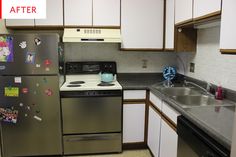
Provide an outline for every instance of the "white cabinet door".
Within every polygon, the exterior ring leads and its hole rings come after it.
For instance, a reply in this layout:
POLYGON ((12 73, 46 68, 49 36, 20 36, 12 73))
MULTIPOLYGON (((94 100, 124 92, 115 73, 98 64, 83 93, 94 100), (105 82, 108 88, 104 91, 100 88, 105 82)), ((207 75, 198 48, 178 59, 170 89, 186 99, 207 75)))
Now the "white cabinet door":
POLYGON ((65 26, 92 26, 92 0, 64 0, 64 16, 65 26))
POLYGON ((198 18, 205 15, 220 11, 221 9, 221 0, 213 0, 215 1, 209 0, 194 0, 194 4, 193 7, 194 5, 193 14, 193 18, 198 18))
POLYGON ((142 99, 146 99, 146 90, 124 90, 123 93, 123 99, 126 100, 130 100, 135 99, 133 100, 142 99))
POLYGON ((93 26, 120 26, 120 0, 93 0, 93 26))
POLYGON ((46 7, 47 11, 47 19, 42 20, 40 19, 36 19, 35 21, 35 25, 38 26, 63 26, 63 0, 46 0, 47 8, 46 7))
POLYGON ((125 0, 121 1, 121 21, 122 43, 122 48, 125 49, 162 49, 163 47, 163 23, 164 13, 163 15, 164 7, 164 0, 140 0, 136 1, 132 0, 125 0))
POLYGON ((177 157, 177 144, 178 136, 176 132, 163 120, 162 119, 161 126, 161 132, 160 149, 160 156, 158 157, 177 157))
POLYGON ((184 21, 192 20, 193 14, 193 0, 175 0, 175 24, 177 24, 181 22, 186 22, 184 21))
POLYGON ((149 99, 152 104, 161 111, 162 109, 162 100, 152 93, 150 91, 150 94, 149 99))
POLYGON ((234 0, 224 0, 222 4, 222 8, 221 23, 220 43, 220 49, 228 49, 229 51, 236 52, 236 46, 235 42, 236 32, 236 21, 232 19, 236 14, 236 1, 234 0))
POLYGON ((154 111, 155 110, 151 107, 149 107, 149 111, 148 128, 148 139, 147 143, 149 148, 155 157, 158 157, 159 153, 159 146, 160 136, 161 122, 161 118, 159 114, 154 111))
POLYGON ((140 142, 144 142, 144 138, 145 122, 145 104, 124 104, 123 109, 123 143, 131 143, 140 142))
POLYGON ((34 19, 25 19, 27 20, 20 19, 16 19, 12 20, 14 19, 10 19, 8 20, 7 18, 6 22, 6 26, 30 26, 34 27, 34 22, 35 24, 34 19))
POLYGON ((174 28, 175 22, 174 17, 175 15, 174 10, 175 5, 174 0, 166 0, 166 24, 165 41, 165 49, 168 50, 173 50, 174 48, 174 28))

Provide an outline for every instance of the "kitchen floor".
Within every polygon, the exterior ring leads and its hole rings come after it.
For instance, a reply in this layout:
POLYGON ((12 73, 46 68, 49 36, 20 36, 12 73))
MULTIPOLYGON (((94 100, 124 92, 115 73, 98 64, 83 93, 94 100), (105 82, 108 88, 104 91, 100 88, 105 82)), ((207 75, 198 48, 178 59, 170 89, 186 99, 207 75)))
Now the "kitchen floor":
POLYGON ((70 156, 73 157, 151 157, 151 155, 149 151, 150 150, 146 150, 147 149, 143 150, 133 150, 123 151, 123 153, 119 154, 112 154, 98 155, 94 155, 78 156, 70 156))

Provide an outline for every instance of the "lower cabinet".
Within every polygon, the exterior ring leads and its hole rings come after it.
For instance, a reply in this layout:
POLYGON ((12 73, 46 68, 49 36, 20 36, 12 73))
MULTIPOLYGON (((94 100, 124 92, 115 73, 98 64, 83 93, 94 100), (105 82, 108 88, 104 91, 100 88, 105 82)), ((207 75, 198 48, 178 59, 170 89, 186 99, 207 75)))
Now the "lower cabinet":
POLYGON ((145 103, 141 104, 124 104, 123 107, 123 143, 133 143, 144 142, 144 138, 145 122, 145 103))
POLYGON ((161 127, 161 115, 160 115, 150 106, 149 105, 149 110, 148 127, 149 125, 148 130, 148 139, 147 143, 149 148, 154 156, 157 157, 159 156, 160 135, 161 127))
MULTIPOLYGON (((174 130, 163 120, 162 119, 161 126, 161 133, 160 137, 161 135, 160 142, 160 153, 159 157, 177 157, 177 146, 178 136, 175 130, 174 130)), ((157 157, 159 156, 154 155, 157 157)))

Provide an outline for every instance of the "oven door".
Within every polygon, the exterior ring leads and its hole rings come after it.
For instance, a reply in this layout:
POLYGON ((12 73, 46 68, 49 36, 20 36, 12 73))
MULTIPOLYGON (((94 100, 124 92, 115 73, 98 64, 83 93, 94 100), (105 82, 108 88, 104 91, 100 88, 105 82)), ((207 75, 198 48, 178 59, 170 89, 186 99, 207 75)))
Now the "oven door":
POLYGON ((63 127, 63 134, 73 134, 94 133, 118 132, 121 132, 122 104, 122 96, 111 96, 107 97, 105 96, 103 97, 89 97, 67 98, 62 98, 62 105, 63 127))

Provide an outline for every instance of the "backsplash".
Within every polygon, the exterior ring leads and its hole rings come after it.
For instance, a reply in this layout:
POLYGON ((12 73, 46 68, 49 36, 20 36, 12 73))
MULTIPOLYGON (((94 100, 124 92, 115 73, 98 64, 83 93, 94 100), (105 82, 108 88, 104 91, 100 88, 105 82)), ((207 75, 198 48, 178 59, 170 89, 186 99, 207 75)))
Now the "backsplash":
MULTIPOLYGON (((222 55, 219 51, 220 29, 219 25, 218 27, 203 29, 198 30, 197 53, 195 54, 179 53, 178 55, 183 61, 185 65, 186 69, 186 70, 185 74, 190 77, 192 77, 198 79, 207 81, 217 85, 221 84, 224 87, 232 90, 236 90, 236 55, 222 55), (190 63, 195 63, 195 72, 193 73, 189 72, 190 67, 190 63)), ((183 66, 179 58, 178 60, 178 67, 180 74, 184 74, 183 66)))
POLYGON ((103 43, 66 43, 65 46, 65 60, 68 61, 116 61, 117 63, 118 73, 149 73, 162 72, 164 66, 171 65, 171 66, 176 65, 176 56, 174 53, 166 52, 132 52, 128 51, 128 52, 119 50, 119 44, 103 43), (143 68, 143 63, 144 65, 146 61, 146 68, 143 68))

